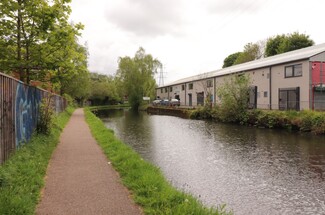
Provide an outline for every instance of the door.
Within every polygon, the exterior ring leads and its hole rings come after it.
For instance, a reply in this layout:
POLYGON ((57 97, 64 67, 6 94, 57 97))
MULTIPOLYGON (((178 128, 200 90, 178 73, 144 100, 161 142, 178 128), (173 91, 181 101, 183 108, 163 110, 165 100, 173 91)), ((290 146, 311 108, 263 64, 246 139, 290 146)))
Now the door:
POLYGON ((298 86, 297 88, 279 89, 279 109, 282 110, 300 110, 300 89, 298 86))
POLYGON ((192 94, 188 94, 189 102, 189 106, 192 106, 192 94))
POLYGON ((202 93, 197 93, 197 105, 202 105, 203 107, 204 103, 204 92, 200 92, 202 93))
POLYGON ((252 109, 256 109, 257 107, 257 86, 251 86, 249 90, 249 108, 252 109))

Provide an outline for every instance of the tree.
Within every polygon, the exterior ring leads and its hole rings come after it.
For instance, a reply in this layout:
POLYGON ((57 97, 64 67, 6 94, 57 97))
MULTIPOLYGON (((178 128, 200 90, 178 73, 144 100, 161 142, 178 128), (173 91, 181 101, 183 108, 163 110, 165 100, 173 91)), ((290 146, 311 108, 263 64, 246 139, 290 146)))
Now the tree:
POLYGON ((249 43, 244 46, 244 48, 243 52, 237 52, 230 55, 224 59, 224 61, 223 68, 247 62, 259 59, 263 57, 264 57, 265 43, 266 43, 265 40, 262 40, 255 43, 249 43))
POLYGON ((91 101, 93 105, 103 105, 114 104, 121 100, 121 97, 119 96, 118 89, 116 84, 116 80, 113 76, 108 76, 96 73, 91 73, 90 76, 91 80, 90 85, 90 91, 89 100, 91 101))
POLYGON ((21 80, 28 83, 31 80, 44 80, 49 72, 55 70, 60 70, 57 68, 62 68, 62 64, 71 64, 76 62, 72 59, 75 52, 65 50, 72 49, 76 50, 75 46, 71 46, 71 41, 77 43, 76 37, 82 28, 81 24, 72 25, 68 24, 68 20, 71 10, 68 4, 72 0, 35 0, 31 1, 23 0, 1 0, 0 23, 0 53, 5 53, 1 56, 0 65, 3 72, 10 73, 13 71, 18 72, 21 80))
POLYGON ((235 61, 234 64, 239 64, 255 60, 261 58, 262 56, 261 54, 259 45, 256 43, 249 43, 245 45, 244 50, 245 51, 241 52, 235 61))
POLYGON ((90 75, 87 69, 82 71, 78 71, 78 73, 74 73, 70 76, 65 78, 62 83, 61 88, 62 95, 65 93, 69 95, 81 105, 83 104, 85 100, 89 98, 91 90, 91 84, 90 75))
POLYGON ((239 56, 240 54, 241 56, 242 52, 238 52, 234 53, 230 55, 224 59, 224 63, 222 68, 230 67, 230 66, 234 65, 235 62, 239 56))
POLYGON ((218 108, 219 113, 218 115, 222 121, 229 122, 242 122, 244 117, 245 117, 248 109, 249 93, 250 85, 251 81, 249 76, 244 74, 235 74, 225 79, 225 83, 217 87, 217 94, 220 99, 219 110, 218 108))
POLYGON ((65 89, 64 85, 67 86, 64 82, 68 82, 79 74, 88 73, 87 64, 88 51, 86 47, 78 43, 78 38, 79 32, 83 27, 81 24, 73 25, 67 23, 63 23, 59 26, 56 26, 49 38, 48 43, 43 45, 42 49, 42 56, 46 56, 45 57, 42 62, 44 67, 51 71, 51 77, 43 77, 48 79, 60 89, 60 94, 63 95, 65 89))
POLYGON ((266 51, 265 53, 267 57, 291 51, 296 50, 314 45, 314 41, 310 39, 308 35, 302 34, 298 32, 293 32, 295 33, 284 35, 284 34, 273 37, 268 39, 266 47, 266 51))
POLYGON ((134 110, 138 110, 138 108, 141 104, 144 96, 154 96, 155 86, 156 86, 154 76, 157 72, 158 69, 162 67, 162 65, 159 60, 153 58, 151 54, 146 54, 144 49, 141 46, 133 58, 127 56, 125 57, 120 57, 118 63, 118 67, 117 76, 123 84, 125 91, 128 96, 128 100, 131 106, 134 110))
POLYGON ((285 40, 286 37, 283 33, 282 35, 278 35, 274 37, 268 39, 267 41, 265 53, 265 56, 268 57, 276 55, 279 53, 279 48, 281 43, 285 40))

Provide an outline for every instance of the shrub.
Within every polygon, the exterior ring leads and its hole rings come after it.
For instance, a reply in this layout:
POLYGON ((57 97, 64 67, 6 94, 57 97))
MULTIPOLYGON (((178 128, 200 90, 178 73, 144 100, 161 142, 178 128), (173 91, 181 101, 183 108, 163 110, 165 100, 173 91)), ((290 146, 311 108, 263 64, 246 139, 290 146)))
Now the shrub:
POLYGON ((325 134, 325 114, 323 113, 317 113, 313 116, 312 121, 312 126, 311 131, 316 134, 325 134))
POLYGON ((50 133, 51 128, 53 127, 53 123, 54 111, 52 108, 51 103, 51 96, 47 96, 49 97, 44 98, 41 103, 40 105, 39 112, 39 117, 36 130, 37 132, 42 134, 46 134, 50 133))
POLYGON ((191 110, 190 117, 192 119, 211 119, 212 117, 212 109, 208 107, 204 106, 205 107, 199 107, 199 108, 192 111, 191 110))
POLYGON ((217 89, 217 93, 221 100, 220 106, 217 111, 218 111, 218 116, 222 122, 236 122, 245 123, 248 119, 247 111, 248 109, 249 92, 250 80, 249 76, 243 75, 239 75, 235 74, 237 75, 232 76, 228 79, 226 79, 224 84, 219 86, 217 89))
POLYGON ((78 106, 75 100, 68 94, 63 94, 63 96, 66 100, 67 101, 69 106, 73 107, 77 107, 78 106))

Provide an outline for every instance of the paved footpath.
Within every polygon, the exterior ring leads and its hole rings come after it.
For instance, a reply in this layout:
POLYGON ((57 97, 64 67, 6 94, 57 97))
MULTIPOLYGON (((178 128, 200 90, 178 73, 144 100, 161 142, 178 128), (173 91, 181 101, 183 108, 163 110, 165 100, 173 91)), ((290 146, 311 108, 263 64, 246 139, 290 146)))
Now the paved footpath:
POLYGON ((75 215, 79 215, 83 214, 90 215, 106 214, 117 215, 121 214, 126 215, 128 214, 133 215, 142 214, 141 210, 132 200, 129 192, 122 184, 117 172, 112 168, 104 154, 92 136, 89 128, 85 121, 83 109, 78 109, 73 114, 71 118, 60 137, 60 142, 51 159, 47 172, 45 187, 43 191, 41 200, 36 210, 36 214, 75 215))

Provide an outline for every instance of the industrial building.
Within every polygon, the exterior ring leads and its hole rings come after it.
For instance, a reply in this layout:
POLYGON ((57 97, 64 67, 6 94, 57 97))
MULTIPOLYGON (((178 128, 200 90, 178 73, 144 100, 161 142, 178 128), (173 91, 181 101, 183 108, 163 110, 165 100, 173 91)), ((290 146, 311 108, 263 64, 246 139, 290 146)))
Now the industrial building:
POLYGON ((321 44, 257 60, 202 74, 197 75, 182 79, 166 85, 156 88, 156 96, 161 99, 169 99, 176 98, 180 100, 182 106, 196 107, 204 104, 206 96, 209 96, 213 105, 218 104, 219 99, 216 93, 217 87, 224 83, 225 79, 233 74, 248 74, 251 82, 250 99, 249 103, 251 108, 268 109, 291 110, 325 110, 325 44, 321 44))

